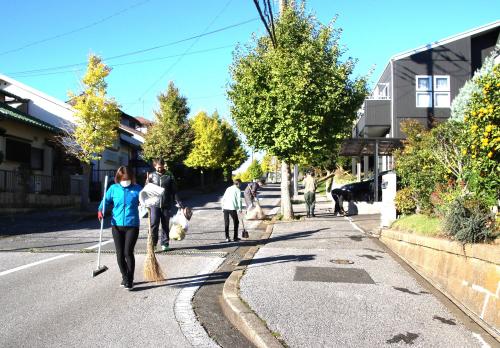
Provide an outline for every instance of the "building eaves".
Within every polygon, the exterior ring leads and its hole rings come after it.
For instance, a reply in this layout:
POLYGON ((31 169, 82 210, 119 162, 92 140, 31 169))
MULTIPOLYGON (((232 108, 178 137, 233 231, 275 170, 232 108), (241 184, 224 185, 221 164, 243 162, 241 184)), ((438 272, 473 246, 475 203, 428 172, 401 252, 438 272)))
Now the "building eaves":
POLYGON ((33 117, 4 103, 0 103, 0 119, 3 118, 9 119, 24 123, 33 126, 55 133, 61 133, 62 130, 50 124, 33 117))
POLYGON ((390 58, 390 60, 399 60, 424 51, 456 41, 469 36, 474 36, 483 32, 496 28, 500 26, 500 20, 463 32, 458 34, 453 35, 443 39, 421 46, 417 48, 406 51, 395 55, 390 58))
POLYGON ((75 112, 75 111, 71 105, 55 98, 22 83, 16 80, 5 75, 0 74, 0 81, 3 80, 27 92, 37 96, 53 104, 57 105, 70 111, 75 112))

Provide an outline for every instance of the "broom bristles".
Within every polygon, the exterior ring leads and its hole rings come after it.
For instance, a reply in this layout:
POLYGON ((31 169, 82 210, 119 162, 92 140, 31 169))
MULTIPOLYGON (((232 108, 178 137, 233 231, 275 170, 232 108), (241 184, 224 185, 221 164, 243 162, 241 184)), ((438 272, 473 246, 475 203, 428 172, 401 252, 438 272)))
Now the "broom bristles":
POLYGON ((149 281, 158 282, 166 279, 164 274, 157 260, 155 255, 151 232, 150 215, 149 211, 149 230, 147 242, 147 254, 145 259, 144 268, 143 272, 145 280, 149 281))

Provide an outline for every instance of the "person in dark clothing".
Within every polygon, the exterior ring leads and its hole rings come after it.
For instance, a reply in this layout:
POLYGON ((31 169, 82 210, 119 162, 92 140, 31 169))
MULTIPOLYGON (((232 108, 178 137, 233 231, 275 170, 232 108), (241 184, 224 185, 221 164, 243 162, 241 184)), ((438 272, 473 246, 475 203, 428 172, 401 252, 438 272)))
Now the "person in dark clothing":
POLYGON ((138 211, 140 186, 135 183, 135 179, 133 171, 128 167, 122 166, 116 171, 115 182, 106 192, 105 196, 98 209, 98 219, 102 221, 103 217, 102 211, 105 203, 107 212, 109 206, 113 206, 111 223, 112 227, 112 233, 115 245, 117 261, 122 277, 121 285, 130 290, 133 288, 133 284, 135 265, 134 249, 139 235, 139 215, 138 211))
POLYGON ((346 191, 339 188, 338 188, 331 190, 331 194, 333 199, 335 203, 334 213, 335 215, 339 214, 341 215, 345 215, 345 212, 343 208, 343 203, 344 199, 348 199, 348 194, 346 191))
POLYGON ((153 245, 157 246, 159 228, 161 223, 162 230, 160 243, 163 251, 168 251, 169 247, 169 221, 172 207, 177 203, 182 208, 183 206, 177 194, 177 187, 173 175, 166 170, 165 163, 162 159, 152 161, 156 171, 148 175, 147 182, 160 186, 165 190, 160 201, 160 205, 157 207, 153 207, 150 209, 151 215, 151 229, 153 241, 153 245))
POLYGON ((248 210, 254 207, 254 202, 257 196, 258 189, 263 186, 265 185, 265 181, 261 179, 256 182, 252 182, 247 185, 244 191, 244 197, 247 210, 248 210))

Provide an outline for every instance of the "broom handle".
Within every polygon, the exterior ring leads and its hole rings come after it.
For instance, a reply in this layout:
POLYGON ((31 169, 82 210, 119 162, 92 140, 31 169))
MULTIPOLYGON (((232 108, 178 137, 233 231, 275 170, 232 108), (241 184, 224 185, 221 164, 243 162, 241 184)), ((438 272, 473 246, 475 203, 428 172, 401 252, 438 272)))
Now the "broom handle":
POLYGON ((97 263, 98 265, 98 269, 100 266, 100 258, 101 250, 102 236, 104 225, 104 220, 106 203, 105 200, 107 186, 108 180, 108 175, 105 176, 104 188, 103 193, 104 191, 102 203, 103 203, 102 213, 103 217, 101 220, 101 224, 99 238, 98 257, 97 263))

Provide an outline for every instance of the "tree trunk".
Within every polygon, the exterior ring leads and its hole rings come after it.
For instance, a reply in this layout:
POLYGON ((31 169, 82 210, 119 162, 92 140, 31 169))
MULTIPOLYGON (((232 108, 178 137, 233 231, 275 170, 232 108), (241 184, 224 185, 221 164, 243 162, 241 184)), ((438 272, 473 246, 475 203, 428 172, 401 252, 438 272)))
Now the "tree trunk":
MULTIPOLYGON (((325 185, 325 195, 328 196, 328 192, 330 192, 332 187, 333 179, 330 178, 326 180, 325 185)), ((333 173, 329 170, 327 170, 326 173, 327 174, 326 177, 328 177, 333 173)))
POLYGON ((88 209, 89 205, 89 194, 90 174, 91 168, 90 164, 84 163, 82 163, 83 175, 83 179, 81 183, 81 196, 80 207, 82 211, 84 211, 88 209))
POLYGON ((281 213, 284 220, 293 220, 294 216, 292 203, 291 200, 290 187, 291 189, 291 181, 290 168, 289 164, 282 160, 281 169, 281 213))

